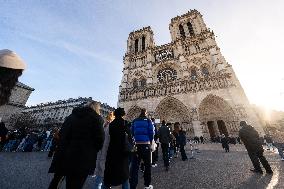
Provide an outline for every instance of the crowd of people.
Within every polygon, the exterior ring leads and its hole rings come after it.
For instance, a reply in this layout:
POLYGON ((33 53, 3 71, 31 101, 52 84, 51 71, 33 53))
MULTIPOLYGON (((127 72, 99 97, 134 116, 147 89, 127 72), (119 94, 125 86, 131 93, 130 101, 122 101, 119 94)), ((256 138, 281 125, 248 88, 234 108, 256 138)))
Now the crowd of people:
POLYGON ((5 126, 4 122, 0 122, 0 152, 22 152, 43 151, 48 151, 49 153, 50 158, 51 156, 54 151, 57 144, 58 139, 58 135, 59 129, 55 128, 51 130, 40 130, 30 129, 23 127, 20 128, 15 130, 8 130, 5 126))
POLYGON ((187 143, 186 133, 177 121, 173 124, 162 121, 161 125, 158 129, 154 119, 148 119, 146 110, 142 109, 140 115, 131 122, 127 122, 124 118, 125 112, 123 108, 117 108, 114 112, 110 113, 104 123, 100 115, 99 105, 94 102, 84 107, 75 108, 70 116, 68 116, 59 132, 59 139, 49 171, 55 174, 50 184, 49 189, 57 188, 65 177, 66 183, 66 188, 82 188, 88 175, 92 175, 95 180, 95 189, 106 189, 120 185, 124 189, 133 189, 137 188, 139 171, 143 171, 144 183, 145 189, 153 189, 152 182, 151 169, 157 166, 158 156, 158 147, 162 149, 165 172, 169 170, 170 164, 172 158, 181 155, 181 160, 186 161, 188 158, 184 148, 187 143))

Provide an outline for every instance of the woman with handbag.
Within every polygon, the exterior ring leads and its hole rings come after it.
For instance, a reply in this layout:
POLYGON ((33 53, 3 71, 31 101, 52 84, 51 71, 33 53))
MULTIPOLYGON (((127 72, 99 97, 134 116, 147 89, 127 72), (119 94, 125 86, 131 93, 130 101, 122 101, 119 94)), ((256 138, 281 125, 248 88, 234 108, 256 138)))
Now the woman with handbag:
POLYGON ((109 134, 110 140, 106 158, 104 177, 104 188, 107 189, 112 187, 110 186, 115 186, 122 185, 122 189, 128 189, 129 187, 128 178, 129 180, 129 159, 131 148, 131 142, 126 139, 131 139, 131 135, 129 127, 127 122, 123 119, 125 112, 123 108, 117 108, 114 112, 115 119, 110 123, 109 128, 109 134))
POLYGON ((114 116, 113 112, 110 112, 106 118, 106 123, 104 124, 104 128, 105 138, 102 150, 98 152, 96 164, 95 175, 95 184, 94 189, 100 189, 104 188, 103 181, 105 166, 107 152, 109 145, 110 138, 109 133, 109 127, 110 123, 114 120, 114 116))

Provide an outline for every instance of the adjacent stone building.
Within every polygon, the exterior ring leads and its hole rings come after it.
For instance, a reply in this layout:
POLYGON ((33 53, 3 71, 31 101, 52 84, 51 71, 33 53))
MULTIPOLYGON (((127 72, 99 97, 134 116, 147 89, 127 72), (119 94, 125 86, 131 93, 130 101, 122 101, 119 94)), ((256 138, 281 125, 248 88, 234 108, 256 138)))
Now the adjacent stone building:
POLYGON ((4 122, 7 122, 9 120, 10 116, 19 112, 23 110, 27 101, 34 89, 20 82, 19 81, 13 89, 8 103, 8 104, 1 106, 0 107, 0 116, 4 122))
MULTIPOLYGON (((40 126, 47 125, 61 125, 64 121, 66 117, 70 115, 75 107, 87 105, 86 104, 93 101, 94 100, 90 97, 88 98, 84 98, 80 97, 76 99, 71 98, 67 100, 59 100, 55 102, 42 103, 34 106, 28 107, 22 111, 22 112, 27 114, 35 120, 35 124, 40 126)), ((114 108, 110 106, 105 103, 101 103, 99 102, 101 105, 101 116, 105 119, 109 112, 114 111, 114 108)))
POLYGON ((138 116, 141 108, 146 108, 151 117, 169 122, 180 122, 190 135, 212 137, 222 134, 229 135, 237 135, 238 133, 240 120, 245 120, 263 134, 262 126, 258 118, 252 109, 241 85, 231 65, 227 63, 220 50, 215 40, 215 35, 205 24, 201 14, 197 10, 193 10, 183 15, 172 18, 169 27, 172 41, 167 44, 159 46, 154 45, 153 31, 148 27, 130 33, 127 42, 127 51, 124 57, 124 62, 123 75, 119 91, 119 97, 118 106, 125 108, 127 113, 126 118, 132 120, 138 116))

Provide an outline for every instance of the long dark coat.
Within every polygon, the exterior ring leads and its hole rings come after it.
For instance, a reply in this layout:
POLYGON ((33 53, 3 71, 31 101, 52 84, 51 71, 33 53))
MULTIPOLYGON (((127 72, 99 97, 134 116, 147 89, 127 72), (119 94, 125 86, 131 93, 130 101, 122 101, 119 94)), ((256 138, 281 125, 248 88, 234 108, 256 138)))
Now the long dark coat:
POLYGON ((57 173, 61 175, 65 176, 69 174, 92 174, 95 169, 97 153, 102 147, 104 139, 103 120, 94 110, 88 107, 82 107, 80 108, 75 108, 70 116, 67 117, 59 133, 59 140, 58 147, 55 152, 54 157, 49 170, 50 173, 57 173))
POLYGON ((221 140, 222 148, 227 149, 229 149, 229 142, 228 138, 224 137, 222 137, 221 140))
POLYGON ((244 144, 248 152, 253 152, 263 151, 262 143, 259 136, 258 132, 251 126, 250 125, 246 125, 242 127, 239 132, 239 136, 242 141, 244 144))
POLYGON ((105 167, 104 178, 104 182, 108 187, 108 185, 115 186, 123 184, 129 177, 129 156, 130 154, 124 152, 125 140, 126 132, 130 137, 130 130, 128 126, 126 121, 122 118, 116 118, 110 123, 109 128, 110 141, 109 146, 107 153, 105 167))

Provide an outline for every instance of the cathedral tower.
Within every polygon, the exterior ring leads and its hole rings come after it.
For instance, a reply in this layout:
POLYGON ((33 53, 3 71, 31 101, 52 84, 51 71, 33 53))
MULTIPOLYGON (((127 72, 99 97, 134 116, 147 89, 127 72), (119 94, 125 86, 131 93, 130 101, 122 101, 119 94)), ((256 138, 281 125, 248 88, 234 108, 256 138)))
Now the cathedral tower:
POLYGON ((127 51, 124 57, 124 62, 123 77, 120 85, 118 106, 124 107, 127 113, 127 119, 131 120, 138 116, 141 108, 146 108, 151 117, 169 122, 180 122, 190 135, 212 137, 222 134, 229 135, 237 135, 239 128, 239 121, 245 120, 252 124, 261 134, 263 131, 260 121, 251 107, 242 87, 235 74, 231 65, 227 63, 216 43, 214 33, 208 28, 204 22, 201 14, 196 10, 191 10, 190 12, 172 19, 169 28, 172 39, 170 43, 159 46, 154 45, 153 31, 148 27, 130 33, 127 43, 127 51))

